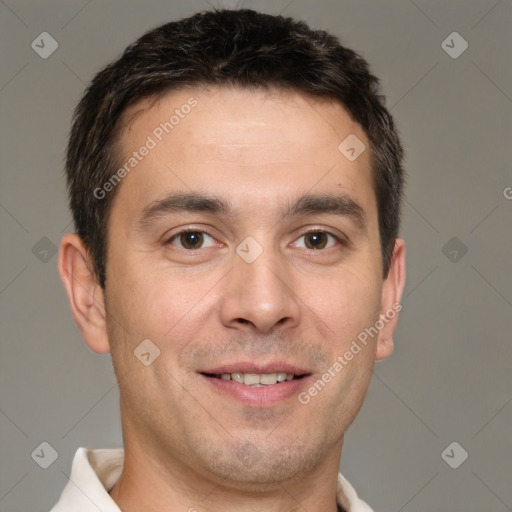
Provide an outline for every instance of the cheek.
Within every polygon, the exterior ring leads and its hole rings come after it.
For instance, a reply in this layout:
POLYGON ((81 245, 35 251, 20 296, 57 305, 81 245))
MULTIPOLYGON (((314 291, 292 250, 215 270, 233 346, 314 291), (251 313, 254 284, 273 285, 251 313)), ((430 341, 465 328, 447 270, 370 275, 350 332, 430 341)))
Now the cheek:
POLYGON ((185 344, 189 329, 197 329, 196 319, 208 304, 208 292, 212 287, 214 280, 187 277, 168 269, 161 270, 157 268, 149 269, 151 265, 137 264, 131 264, 118 271, 119 277, 111 301, 117 310, 112 310, 113 316, 119 317, 119 321, 125 325, 131 339, 153 339, 155 343, 164 345, 172 339, 173 346, 177 346, 182 338, 185 344), (120 278, 121 273, 125 276, 120 278))
POLYGON ((377 284, 379 280, 368 272, 360 271, 356 272, 351 269, 341 269, 336 275, 332 275, 327 279, 318 280, 318 277, 310 279, 308 289, 312 291, 305 302, 330 329, 330 337, 337 336, 336 343, 342 345, 367 327, 375 322, 380 310, 380 288, 377 284))

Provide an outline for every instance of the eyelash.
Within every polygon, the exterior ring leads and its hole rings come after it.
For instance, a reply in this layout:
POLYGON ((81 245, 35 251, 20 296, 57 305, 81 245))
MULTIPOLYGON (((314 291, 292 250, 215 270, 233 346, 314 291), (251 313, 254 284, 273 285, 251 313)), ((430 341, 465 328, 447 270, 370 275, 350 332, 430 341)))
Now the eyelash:
MULTIPOLYGON (((325 230, 317 229, 313 229, 304 232, 299 236, 297 240, 303 237, 313 233, 318 234, 325 234, 333 238, 342 246, 348 246, 347 241, 331 232, 325 230)), ((173 240, 179 238, 181 234, 188 233, 198 233, 205 234, 214 239, 216 239, 212 235, 205 231, 192 229, 186 229, 180 231, 172 236, 165 243, 165 245, 171 245, 173 240)), ((188 249, 181 247, 177 248, 189 252, 197 251, 201 249, 188 249)), ((326 249, 307 249, 310 251, 325 251, 333 247, 329 247, 326 249)))

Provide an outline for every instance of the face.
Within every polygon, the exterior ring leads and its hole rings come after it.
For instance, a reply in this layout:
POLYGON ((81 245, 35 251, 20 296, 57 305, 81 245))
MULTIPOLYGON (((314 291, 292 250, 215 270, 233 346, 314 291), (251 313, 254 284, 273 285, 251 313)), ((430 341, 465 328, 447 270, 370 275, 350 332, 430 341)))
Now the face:
POLYGON ((390 354, 389 344, 395 320, 385 322, 378 334, 361 343, 361 333, 375 324, 398 297, 395 274, 383 280, 375 194, 372 183, 368 139, 341 106, 292 93, 200 88, 170 93, 156 102, 142 102, 126 113, 127 127, 120 136, 121 166, 128 162, 115 194, 109 224, 105 299, 109 348, 119 382, 125 438, 142 445, 157 458, 175 463, 198 475, 210 475, 235 482, 267 482, 306 473, 341 450, 343 434, 359 410, 371 377, 374 360, 390 354), (352 133, 367 147, 357 159, 348 159, 337 146, 352 133))

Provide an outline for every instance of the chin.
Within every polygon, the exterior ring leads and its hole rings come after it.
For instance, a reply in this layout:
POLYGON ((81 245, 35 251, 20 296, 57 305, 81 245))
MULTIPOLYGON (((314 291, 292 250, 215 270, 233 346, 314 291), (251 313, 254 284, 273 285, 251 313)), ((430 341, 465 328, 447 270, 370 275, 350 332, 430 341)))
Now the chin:
POLYGON ((262 447, 262 443, 253 443, 249 441, 241 441, 230 446, 224 446, 220 449, 214 449, 210 446, 206 454, 204 450, 199 456, 203 461, 202 467, 207 469, 210 474, 216 475, 223 485, 241 490, 254 491, 268 491, 280 486, 283 481, 289 480, 303 473, 310 473, 320 463, 323 456, 320 446, 306 446, 296 443, 286 446, 275 445, 262 447))

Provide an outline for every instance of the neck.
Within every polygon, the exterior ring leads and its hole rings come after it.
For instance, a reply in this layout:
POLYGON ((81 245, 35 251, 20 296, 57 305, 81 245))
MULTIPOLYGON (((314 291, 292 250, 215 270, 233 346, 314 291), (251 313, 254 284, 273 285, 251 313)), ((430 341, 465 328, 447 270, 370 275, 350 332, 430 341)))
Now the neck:
POLYGON ((185 461, 176 459, 160 448, 150 445, 148 440, 141 442, 124 429, 125 458, 121 477, 110 492, 112 498, 123 512, 133 512, 142 510, 146 512, 183 511, 197 512, 203 510, 211 512, 280 512, 285 511, 336 512, 337 477, 342 445, 342 438, 336 449, 315 468, 306 474, 295 475, 287 480, 249 487, 229 479, 220 479, 195 469, 185 461))

